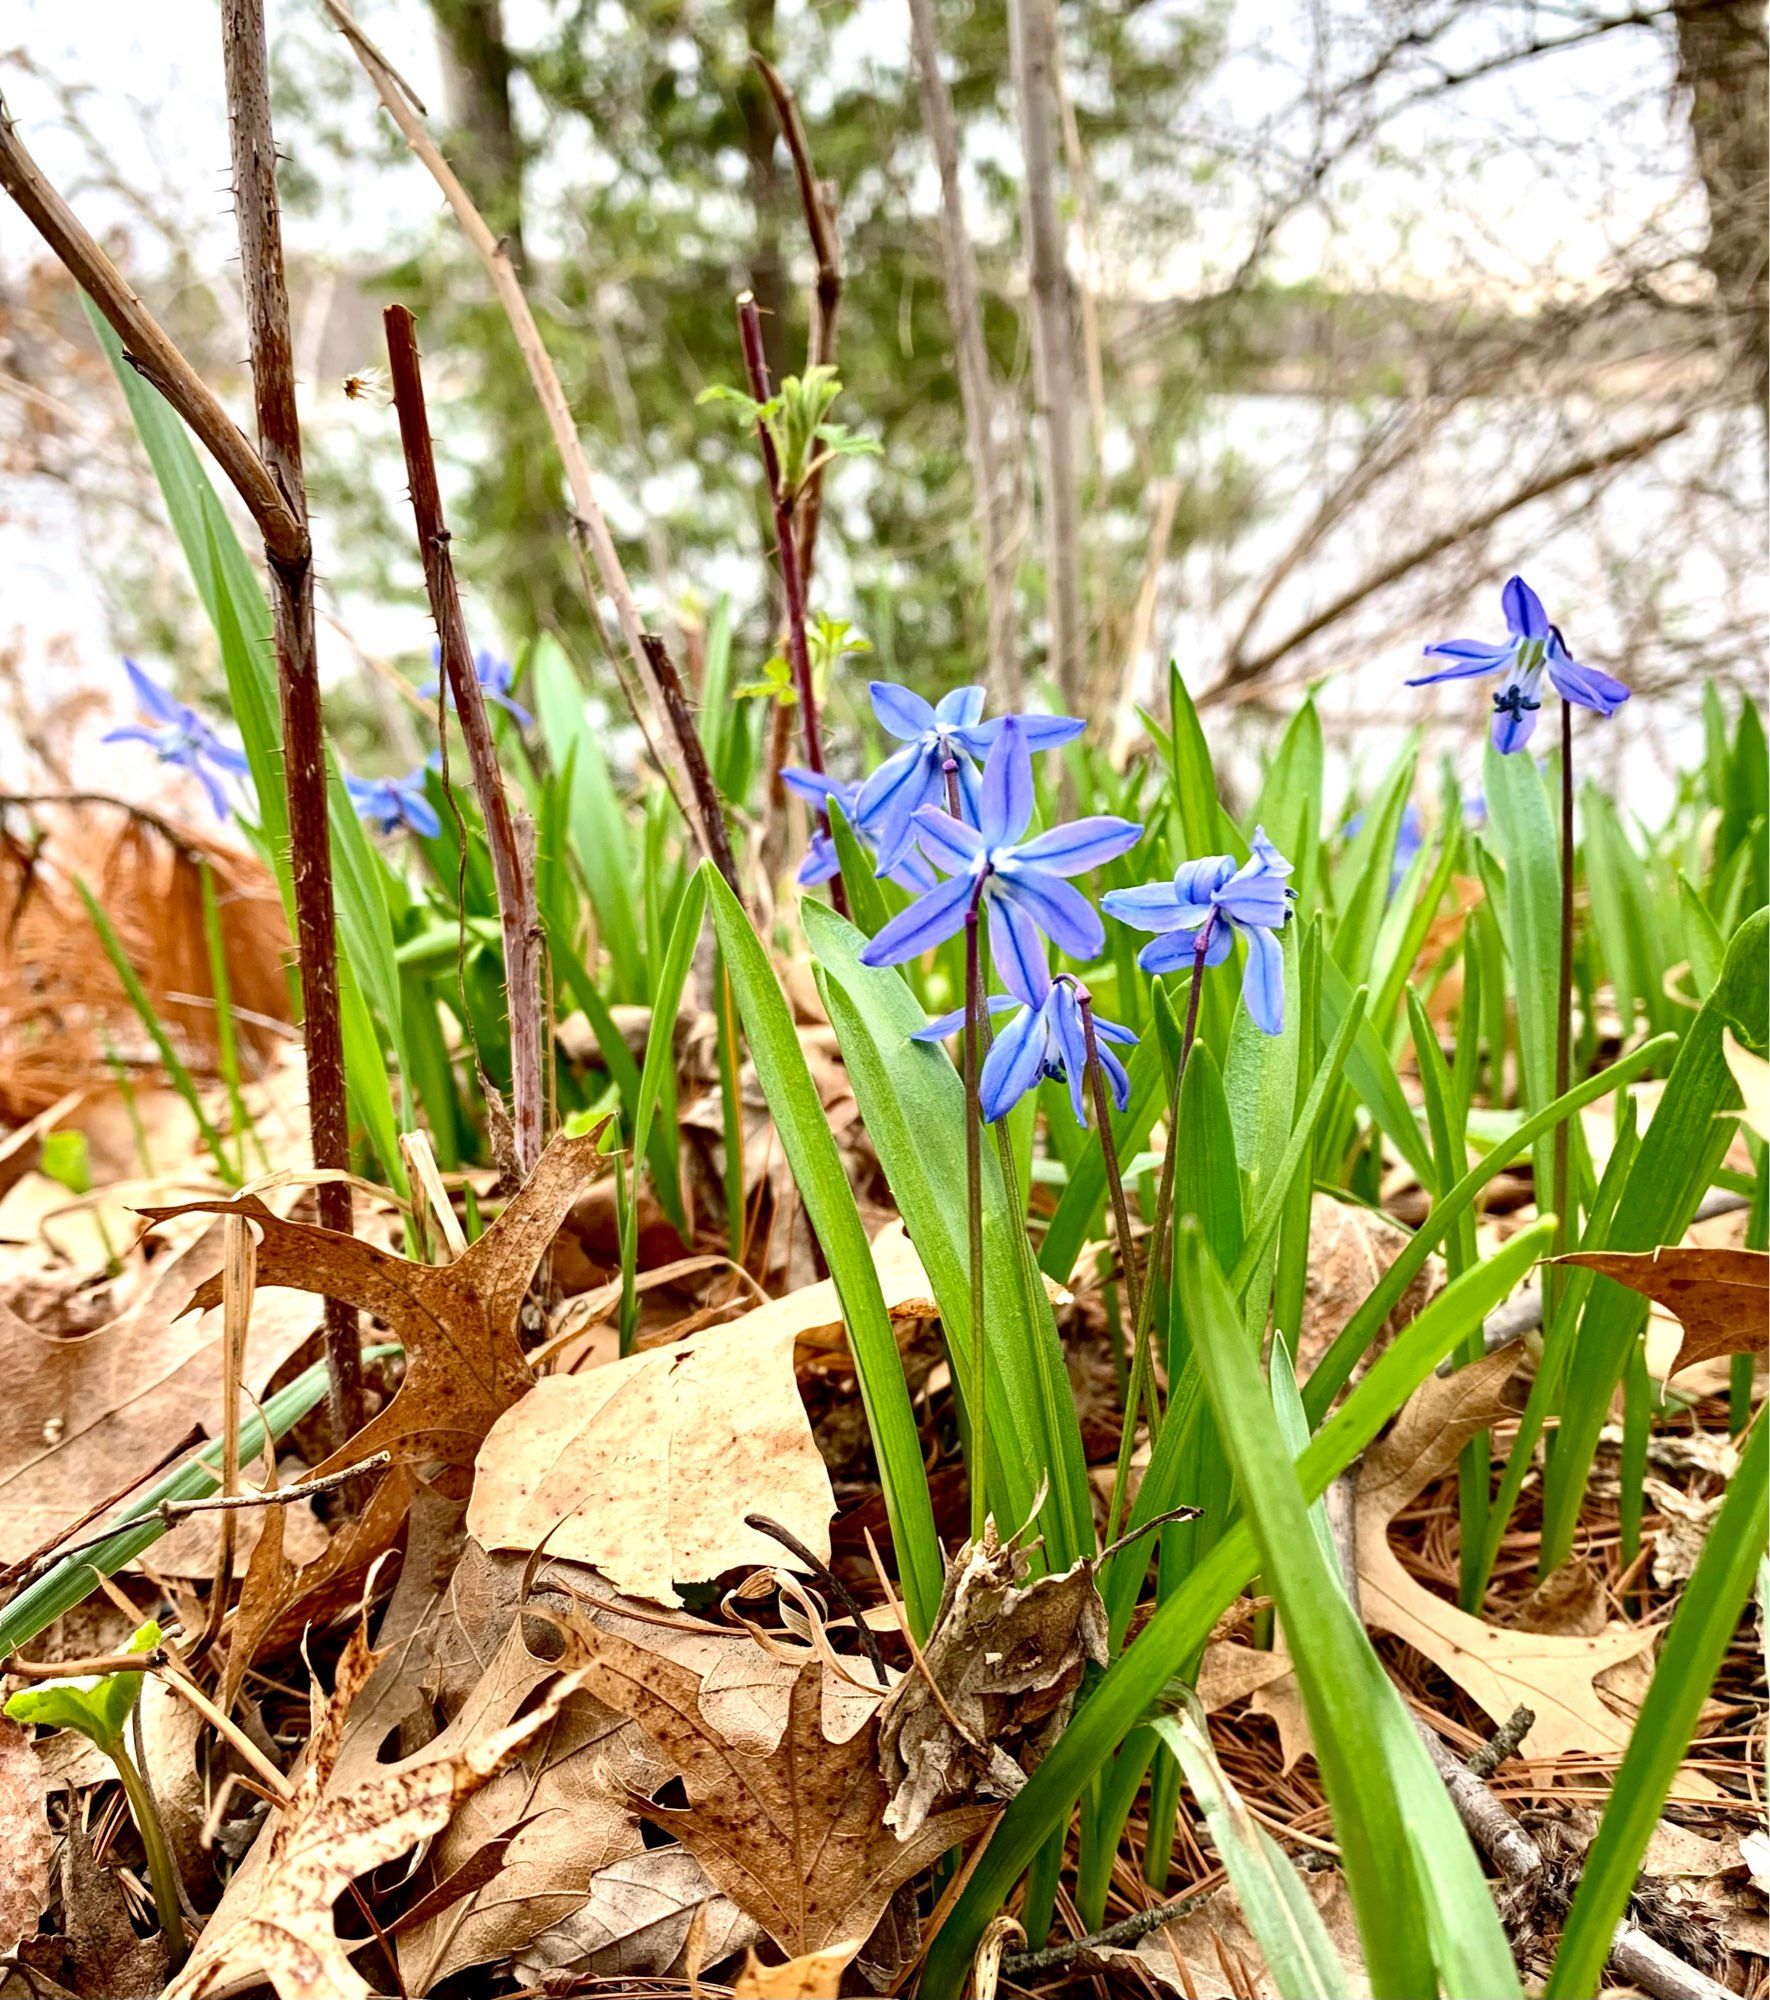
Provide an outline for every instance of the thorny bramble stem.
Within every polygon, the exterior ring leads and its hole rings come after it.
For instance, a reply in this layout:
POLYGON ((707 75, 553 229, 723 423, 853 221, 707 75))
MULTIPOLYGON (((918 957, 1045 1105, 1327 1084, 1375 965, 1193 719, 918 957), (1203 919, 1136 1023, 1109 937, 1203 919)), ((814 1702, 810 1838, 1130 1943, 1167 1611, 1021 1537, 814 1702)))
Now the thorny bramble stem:
MULTIPOLYGON (((1574 918, 1574 803, 1572 703, 1562 700, 1561 814, 1561 924, 1559 948, 1555 1097, 1563 1097, 1571 1087, 1574 918)), ((1553 1141, 1553 1204, 1557 1219, 1553 1248, 1557 1259, 1568 1247, 1572 1202, 1569 1188, 1571 1119, 1558 1122, 1553 1141)), ((1548 1288, 1544 1300, 1551 1314, 1564 1288, 1565 1274, 1557 1263, 1551 1262, 1544 1273, 1548 1288)))
POLYGON ((1100 1060, 1090 992, 1079 980, 1072 982, 1083 1029, 1088 1074, 1108 1186, 1112 1202, 1125 1281, 1134 1325, 1141 1318, 1141 1289, 1135 1267, 1130 1216, 1111 1124, 1111 1117, 1104 1070, 1100 1060))
MULTIPOLYGON (((778 452, 766 422, 758 418, 757 430, 774 522, 785 604, 787 652, 801 714, 804 751, 807 767, 821 777, 824 773, 817 702, 808 649, 804 573, 800 566, 795 515, 796 495, 785 490, 778 452)), ((746 291, 739 296, 737 307, 745 365, 752 396, 757 403, 768 403, 773 393, 763 342, 760 315, 752 294, 746 291)), ((830 879, 832 901, 840 915, 849 916, 844 885, 839 873, 830 879)), ((826 832, 830 829, 827 809, 821 815, 826 832)))
POLYGON ((972 1355, 972 1382, 968 1400, 972 1447, 970 1494, 970 1531, 973 1542, 982 1541, 987 1514, 987 1448, 981 1149, 982 1114, 980 1096, 981 1040, 984 1015, 979 931, 983 893, 989 876, 980 875, 966 915, 966 1021, 964 1043, 964 1081, 966 1112, 967 1215, 972 1355))
POLYGON ((1108 1545, 1117 1539, 1126 1504, 1130 1460, 1134 1451, 1137 1410, 1146 1401, 1152 1446, 1159 1435, 1161 1419, 1158 1390, 1154 1380, 1150 1339, 1154 1297, 1160 1285, 1171 1221, 1177 1164, 1177 1137, 1181 1085, 1196 1036, 1206 955, 1217 920, 1214 909, 1199 929, 1195 943, 1188 1008, 1170 1101, 1167 1136, 1146 1273, 1133 1338, 1133 1360, 1106 1534, 1108 1545))

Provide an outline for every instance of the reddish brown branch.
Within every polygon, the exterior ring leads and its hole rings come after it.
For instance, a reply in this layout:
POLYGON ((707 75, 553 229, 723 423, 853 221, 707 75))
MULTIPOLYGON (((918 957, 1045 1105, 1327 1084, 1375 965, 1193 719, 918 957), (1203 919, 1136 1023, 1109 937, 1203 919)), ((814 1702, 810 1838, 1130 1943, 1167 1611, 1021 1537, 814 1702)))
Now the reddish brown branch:
MULTIPOLYGON (((779 456, 767 421, 758 419, 757 431, 774 522, 785 599, 787 655, 801 711, 804 752, 808 768, 821 777, 824 773, 817 702, 808 648, 804 582, 797 551, 795 495, 785 489, 779 456)), ((762 337, 760 318, 753 295, 746 290, 738 299, 737 310, 745 363, 752 398, 761 405, 771 400, 773 393, 762 337)), ((840 874, 831 879, 832 899, 838 911, 847 915, 846 899, 840 874)), ((827 829, 828 813, 821 815, 827 829)))
POLYGON ((700 815, 706 850, 736 898, 743 901, 723 806, 714 781, 677 666, 662 638, 648 632, 641 639, 662 695, 666 716, 680 749, 700 815))
POLYGON ((543 1147, 546 1103, 539 927, 532 870, 527 864, 497 758, 486 701, 478 680, 453 569, 428 420, 414 316, 397 303, 383 312, 390 374, 431 613, 438 635, 441 661, 460 721, 485 828, 500 916, 510 1032, 514 1165, 524 1179, 532 1171, 543 1147))
MULTIPOLYGON (((817 178, 797 101, 774 65, 757 52, 751 57, 769 94, 790 155, 816 267, 807 359, 808 367, 834 365, 837 323, 842 293, 834 184, 817 178)), ((808 478, 798 504, 798 555, 802 588, 809 593, 821 516, 823 469, 820 465, 808 478)))
MULTIPOLYGON (((262 465, 300 535, 266 540, 282 722, 298 959, 301 979, 312 1151, 316 1169, 349 1172, 350 1152, 338 982, 325 753, 315 634, 312 574, 276 172, 262 0, 223 0, 223 45, 236 209, 262 465)), ((361 1426, 361 1365, 354 1309, 328 1298, 325 1319, 335 1447, 361 1426)), ((315 1190, 320 1226, 348 1234, 353 1229, 350 1188, 343 1179, 322 1181, 315 1190)))

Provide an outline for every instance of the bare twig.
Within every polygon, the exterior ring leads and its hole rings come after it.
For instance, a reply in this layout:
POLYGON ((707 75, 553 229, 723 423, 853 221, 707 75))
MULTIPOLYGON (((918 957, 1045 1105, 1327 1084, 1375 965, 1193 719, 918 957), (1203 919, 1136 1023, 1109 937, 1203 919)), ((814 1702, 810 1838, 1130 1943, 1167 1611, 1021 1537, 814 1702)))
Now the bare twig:
POLYGON ((1058 1970, 1097 1948, 1132 1945, 1159 1928, 1198 1907, 1214 1892, 1214 1888, 1197 1889, 1133 1914, 1094 1933, 1053 1946, 1005 1955, 1000 1970, 1017 1982, 1026 1975, 1058 1970))
POLYGON ((1515 1753, 1536 1719, 1533 1711, 1520 1705, 1485 1743, 1477 1748, 1466 1761, 1467 1770, 1483 1780, 1489 1777, 1515 1753))
POLYGON ((864 1611, 840 1577, 793 1533, 781 1524, 759 1513, 745 1515, 745 1525, 777 1541, 801 1562, 842 1607, 853 1623, 860 1643, 874 1671, 880 1688, 890 1687, 890 1680, 877 1639, 867 1622, 864 1611))
POLYGON ((1010 38, 1023 160, 1023 222, 1028 262, 1036 400, 1041 421, 1051 666, 1066 710, 1082 714, 1085 694, 1084 621, 1081 584, 1080 525, 1073 418, 1075 404, 1072 287, 1064 251, 1057 190, 1054 128, 1055 19, 1047 0, 1009 0, 1010 38))
POLYGON ((349 1466, 270 1492, 219 1494, 187 1500, 166 1500, 123 1522, 115 1523, 102 1531, 50 1551, 40 1561, 49 1568, 111 1540, 146 1520, 157 1518, 168 1529, 192 1514, 262 1506, 287 1505, 345 1486, 368 1473, 382 1469, 391 1462, 388 1452, 378 1452, 349 1466))
MULTIPOLYGON (((774 65, 758 52, 751 56, 771 99, 792 163, 816 267, 808 349, 808 366, 834 365, 842 286, 834 184, 817 179, 797 101, 774 65)), ((802 588, 809 594, 820 522, 824 466, 815 466, 800 497, 798 549, 802 588)))
MULTIPOLYGON (((223 0, 222 31, 236 212, 261 457, 269 477, 301 530, 297 546, 266 540, 279 685, 298 957, 301 975, 310 1120, 315 1168, 349 1170, 350 1154, 337 963, 325 753, 314 619, 313 584, 283 251, 262 0, 223 0)), ((327 1298, 325 1324, 335 1449, 362 1423, 361 1361, 354 1307, 327 1298)), ((349 1235, 352 1230, 352 1199, 346 1183, 325 1182, 316 1194, 320 1226, 349 1235)))
POLYGON ((643 636, 643 644, 662 695, 665 713, 680 749, 700 818, 703 844, 735 897, 743 901, 725 811, 675 662, 663 638, 648 633, 643 636))
MULTIPOLYGON (((786 489, 775 441, 766 421, 759 418, 756 426, 774 524, 785 602, 787 655, 797 693, 805 758, 808 768, 819 776, 824 774, 818 707, 808 648, 803 569, 798 558, 795 511, 796 495, 786 489)), ((746 373, 754 402, 765 405, 772 399, 773 389, 764 347, 760 316, 753 295, 747 290, 738 297, 737 310, 746 373)), ((839 873, 831 882, 832 900, 840 913, 847 915, 846 899, 839 873)), ((828 810, 820 814, 827 829, 828 810)))
POLYGON ((414 316, 397 303, 383 312, 391 379, 432 618, 438 633, 442 670, 454 697, 483 819, 499 908, 510 1028, 514 1165, 523 1179, 532 1171, 544 1143, 546 1096, 540 967, 540 930, 532 871, 525 863, 493 741, 485 697, 478 680, 454 574, 429 428, 414 316))
MULTIPOLYGON (((686 822, 703 838, 680 763, 658 727, 663 705, 643 645, 644 629, 633 593, 595 491, 593 474, 562 385, 503 242, 493 233, 423 123, 420 106, 384 56, 360 28, 345 0, 322 0, 328 14, 346 39, 407 144, 432 176, 486 270, 516 341, 564 468, 572 502, 572 524, 581 559, 586 556, 613 605, 627 655, 609 649, 628 707, 686 822)), ((601 614, 586 574, 585 595, 592 622, 601 629, 601 614)))

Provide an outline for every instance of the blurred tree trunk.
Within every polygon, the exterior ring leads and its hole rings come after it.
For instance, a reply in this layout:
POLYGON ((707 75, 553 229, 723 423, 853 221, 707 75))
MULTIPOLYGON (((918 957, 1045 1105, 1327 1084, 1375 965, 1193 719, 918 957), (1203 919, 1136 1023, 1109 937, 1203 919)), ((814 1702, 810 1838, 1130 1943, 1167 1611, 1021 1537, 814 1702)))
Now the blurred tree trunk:
POLYGON ((444 73, 452 162, 490 226, 504 239, 519 270, 523 265, 523 157, 512 113, 510 86, 513 66, 504 34, 502 0, 430 0, 444 73))
POLYGON ((1695 159, 1708 202, 1709 234, 1703 260, 1716 285, 1730 359, 1762 416, 1770 379, 1770 284, 1767 280, 1770 231, 1767 227, 1767 87, 1770 83, 1764 0, 1682 0, 1674 7, 1680 85, 1690 93, 1689 119, 1695 159))

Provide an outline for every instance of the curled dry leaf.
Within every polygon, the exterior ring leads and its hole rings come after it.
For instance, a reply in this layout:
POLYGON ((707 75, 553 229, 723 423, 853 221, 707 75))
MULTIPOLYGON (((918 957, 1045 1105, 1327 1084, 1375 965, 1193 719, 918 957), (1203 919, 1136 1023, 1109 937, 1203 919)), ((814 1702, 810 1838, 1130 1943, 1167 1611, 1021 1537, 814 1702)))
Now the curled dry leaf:
POLYGON ((375 1658, 360 1627, 346 1645, 330 1702, 315 1689, 312 1737, 292 1794, 261 1837, 262 1860, 252 1872, 250 1894, 226 1896, 189 1961, 167 1989, 167 2000, 190 2000, 230 1994, 267 1979, 283 2000, 368 2000, 371 1989, 349 1962, 356 1945, 337 1937, 332 1906, 355 1879, 445 1828, 463 1801, 491 1780, 508 1759, 550 1724, 575 1684, 569 1676, 556 1682, 543 1701, 521 1720, 487 1733, 440 1738, 429 1752, 341 1791, 328 1790, 353 1699, 371 1673, 375 1658))
POLYGON ((1742 1120, 1760 1140, 1770 1140, 1770 1061, 1746 1048, 1728 1028, 1722 1033, 1725 1059, 1743 1098, 1742 1120))
MULTIPOLYGON (((601 1167, 600 1128, 580 1137, 556 1136, 526 1182, 484 1234, 455 1262, 440 1266, 418 1265, 353 1237, 277 1217, 258 1197, 249 1195, 145 1211, 155 1222, 194 1212, 247 1214, 260 1227, 257 1280, 260 1292, 276 1287, 329 1296, 373 1315, 391 1327, 406 1349, 405 1377, 391 1403, 316 1470, 327 1473, 385 1449, 396 1458, 469 1464, 492 1424, 533 1382, 517 1336, 520 1310, 537 1268, 578 1191, 601 1167)), ((220 1299, 219 1275, 199 1287, 191 1305, 207 1309, 220 1299)))
POLYGON ((592 1694, 635 1720, 681 1777, 690 1803, 684 1811, 645 1805, 637 1809, 690 1848, 715 1883, 758 1922, 789 1957, 803 1957, 870 1934, 899 1885, 981 1831, 993 1815, 988 1807, 961 1807, 932 1818, 911 1839, 901 1840, 882 1822, 888 1794, 879 1772, 877 1716, 841 1743, 831 1742, 821 1722, 823 1667, 813 1658, 798 1670, 789 1693, 786 1729, 769 1751, 736 1747, 704 1719, 698 1675, 658 1653, 590 1625, 573 1624, 581 1645, 567 1661, 592 1694))
POLYGON ((497 1421, 479 1451, 468 1529, 487 1548, 536 1549, 591 1564, 620 1589, 672 1607, 680 1603, 674 1584, 708 1581, 734 1566, 779 1560, 780 1545, 743 1523, 746 1513, 765 1512, 827 1559, 834 1494, 797 1391, 792 1350, 803 1320, 789 1297, 665 1348, 637 1354, 581 1375, 543 1378, 497 1421))
POLYGON ((579 1979, 620 1980, 683 1974, 692 1924, 703 1923, 703 1964, 717 1964, 761 1935, 756 1923, 716 1889, 693 1854, 681 1845, 644 1849, 599 1871, 578 1909, 534 1938, 516 1958, 517 1971, 538 1984, 547 1974, 568 1973, 579 1979))
POLYGON ((1685 1334, 1668 1374, 1726 1354, 1762 1352, 1770 1322, 1770 1252, 1740 1248, 1661 1246, 1649 1252, 1575 1252, 1554 1261, 1593 1270, 1662 1305, 1682 1322, 1685 1334))
POLYGON ((1408 1574, 1388 1541, 1392 1519, 1431 1481, 1449 1470, 1466 1440, 1504 1416, 1502 1392, 1523 1353, 1516 1343, 1424 1385, 1409 1402, 1389 1434, 1367 1453, 1358 1484, 1356 1540, 1361 1607, 1367 1625, 1392 1633, 1439 1666, 1498 1724, 1523 1704, 1537 1716, 1525 1743, 1533 1756, 1546 1759, 1576 1750, 1620 1757, 1629 1739, 1629 1723, 1604 1702, 1595 1684, 1599 1676, 1652 1648, 1654 1629, 1614 1623, 1594 1636, 1566 1636, 1493 1627, 1440 1598, 1408 1574))
POLYGON ((46 1813, 46 1785, 26 1729, 0 1715, 0 1952, 9 1953, 20 1940, 34 1934, 50 1900, 49 1885, 54 1843, 46 1813))
POLYGON ((928 1674, 907 1675, 887 1699, 878 1718, 881 1770, 893 1793, 884 1821, 905 1839, 918 1832, 936 1806, 955 1798, 1012 1797, 1066 1721, 1087 1662, 1107 1663, 1107 1622, 1091 1562, 1025 1582, 1027 1564, 1016 1539, 1000 1542, 990 1521, 980 1543, 967 1543, 948 1567, 941 1601, 925 1651, 928 1674))

